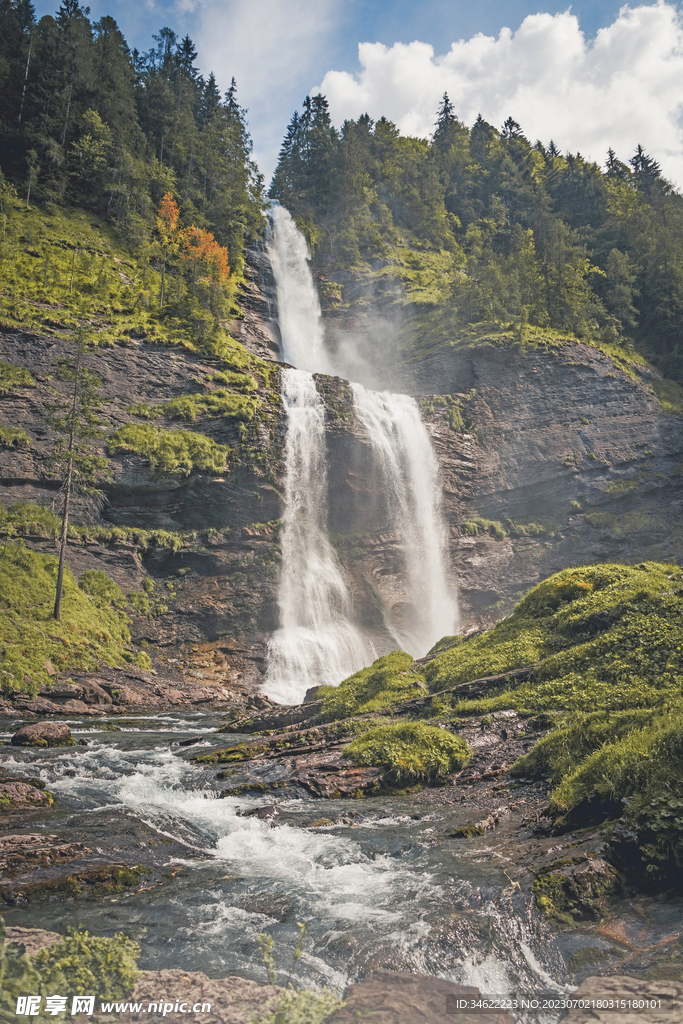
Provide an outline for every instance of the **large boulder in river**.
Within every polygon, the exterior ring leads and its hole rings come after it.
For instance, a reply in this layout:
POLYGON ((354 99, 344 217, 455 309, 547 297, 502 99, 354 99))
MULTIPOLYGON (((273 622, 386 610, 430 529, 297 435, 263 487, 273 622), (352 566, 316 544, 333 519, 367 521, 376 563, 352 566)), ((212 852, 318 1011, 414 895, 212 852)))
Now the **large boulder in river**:
POLYGON ((481 1009, 482 996, 479 989, 432 976, 379 970, 369 974, 362 981, 348 986, 343 995, 345 1006, 328 1018, 328 1024, 351 1024, 360 1019, 370 1018, 376 1024, 451 1024, 462 1024, 513 1024, 513 1017, 505 1011, 493 1008, 481 1009))
POLYGON ((70 728, 64 723, 43 722, 30 724, 22 727, 12 736, 11 744, 17 746, 48 747, 75 745, 70 728))

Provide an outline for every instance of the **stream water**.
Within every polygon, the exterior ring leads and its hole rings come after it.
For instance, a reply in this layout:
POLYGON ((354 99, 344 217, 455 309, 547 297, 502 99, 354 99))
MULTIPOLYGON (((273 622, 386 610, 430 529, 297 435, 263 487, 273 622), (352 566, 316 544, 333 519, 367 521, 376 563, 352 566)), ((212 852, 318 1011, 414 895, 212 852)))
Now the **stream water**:
POLYGON ((264 981, 258 935, 267 930, 274 938, 278 970, 302 982, 339 987, 374 966, 429 973, 478 986, 488 993, 564 991, 566 956, 573 940, 553 933, 515 883, 515 865, 487 837, 466 840, 444 838, 444 810, 424 808, 412 797, 372 798, 359 802, 296 799, 284 802, 276 825, 237 813, 264 803, 263 798, 218 798, 214 772, 190 762, 191 755, 244 737, 215 733, 223 718, 207 713, 174 713, 130 720, 118 731, 104 731, 109 721, 71 722, 75 737, 89 739, 88 747, 44 750, 5 749, 0 764, 14 773, 41 777, 59 802, 43 826, 96 849, 106 834, 114 845, 135 842, 168 844, 167 881, 124 897, 8 909, 7 923, 58 929, 81 922, 99 935, 122 930, 142 941, 144 968, 181 967, 220 976, 236 973, 264 981), (304 958, 294 965, 292 955, 298 933, 297 921, 306 921, 309 935, 304 958), (203 746, 181 751, 176 742, 201 731, 203 746), (323 815, 335 824, 311 827, 323 815))

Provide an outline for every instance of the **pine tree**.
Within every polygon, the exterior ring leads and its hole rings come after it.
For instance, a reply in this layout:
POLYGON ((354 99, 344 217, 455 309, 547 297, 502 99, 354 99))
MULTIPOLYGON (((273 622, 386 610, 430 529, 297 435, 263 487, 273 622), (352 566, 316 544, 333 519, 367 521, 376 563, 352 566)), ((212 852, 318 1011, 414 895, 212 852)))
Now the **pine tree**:
POLYGON ((501 136, 504 140, 509 141, 523 139, 525 138, 520 125, 512 117, 508 117, 501 128, 501 136))
POLYGON ((437 119, 435 131, 433 137, 433 143, 438 147, 443 149, 451 145, 452 139, 452 129, 457 123, 454 107, 450 100, 447 92, 444 92, 441 103, 437 112, 437 119))

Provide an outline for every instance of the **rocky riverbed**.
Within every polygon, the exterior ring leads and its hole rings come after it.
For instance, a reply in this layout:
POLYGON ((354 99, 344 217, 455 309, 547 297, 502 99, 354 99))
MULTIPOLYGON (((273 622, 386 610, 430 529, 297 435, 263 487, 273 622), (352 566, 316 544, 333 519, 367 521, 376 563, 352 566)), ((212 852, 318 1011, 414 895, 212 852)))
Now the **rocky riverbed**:
MULTIPOLYGON (((253 709, 249 724, 242 711, 189 703, 124 715, 108 706, 104 714, 50 716, 68 726, 76 745, 65 747, 3 747, 0 784, 9 801, 0 841, 0 898, 10 927, 42 927, 60 931, 80 921, 98 935, 124 931, 142 943, 142 968, 217 979, 233 974, 263 985, 267 980, 257 941, 263 931, 273 935, 278 978, 342 988, 378 969, 444 977, 494 996, 544 994, 560 1000, 595 972, 617 984, 620 975, 660 984, 680 981, 682 965, 681 898, 636 892, 614 869, 609 840, 600 828, 552 835, 544 815, 548 786, 509 775, 510 764, 542 734, 544 721, 522 722, 510 714, 470 721, 463 733, 475 754, 465 769, 436 787, 397 789, 376 770, 350 778, 342 755, 345 740, 312 721, 315 702, 294 709, 253 709), (561 878, 565 913, 548 916, 536 903, 547 875, 561 878), (307 922, 309 937, 304 958, 292 960, 301 919, 307 922)), ((4 719, 6 744, 23 723, 41 721, 31 715, 4 719)), ((517 1020, 557 1020, 558 1014, 535 1015, 516 1013, 517 1020)))

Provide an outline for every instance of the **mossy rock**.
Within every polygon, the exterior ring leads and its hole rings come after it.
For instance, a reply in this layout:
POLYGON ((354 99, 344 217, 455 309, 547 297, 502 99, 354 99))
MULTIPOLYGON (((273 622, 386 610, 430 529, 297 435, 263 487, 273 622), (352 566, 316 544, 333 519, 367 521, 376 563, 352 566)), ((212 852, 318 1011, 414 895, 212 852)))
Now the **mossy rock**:
POLYGON ((138 886, 141 875, 151 870, 142 866, 103 865, 61 877, 33 882, 11 891, 0 890, 0 898, 11 905, 18 897, 29 902, 37 902, 55 896, 61 899, 113 895, 138 886))
POLYGON ((623 882, 617 870, 601 857, 596 857, 558 863, 549 866, 537 875, 532 887, 537 906, 548 915, 565 924, 573 924, 585 921, 599 921, 606 915, 611 901, 623 894, 623 882))
POLYGON ((370 729, 354 740, 343 752, 343 756, 351 760, 358 766, 389 767, 392 781, 436 780, 462 768, 472 756, 471 749, 463 739, 445 730, 417 722, 407 722, 377 726, 370 729))

